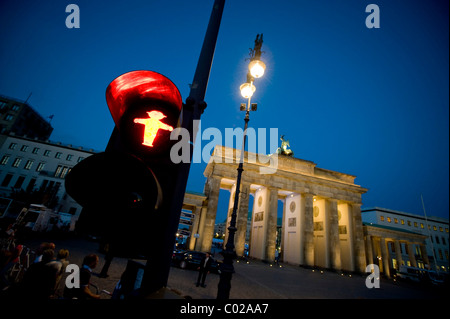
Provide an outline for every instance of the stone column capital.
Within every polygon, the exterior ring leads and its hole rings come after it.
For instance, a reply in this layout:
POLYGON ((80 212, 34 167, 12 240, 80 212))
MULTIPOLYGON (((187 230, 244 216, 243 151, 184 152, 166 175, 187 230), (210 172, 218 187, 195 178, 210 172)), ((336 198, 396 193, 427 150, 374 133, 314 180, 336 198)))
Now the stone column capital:
POLYGON ((222 178, 217 176, 216 176, 213 175, 208 177, 204 187, 204 192, 206 196, 212 191, 214 191, 218 189, 220 189, 220 185, 222 178))
POLYGON ((269 192, 277 191, 277 193, 280 189, 276 187, 270 186, 265 186, 269 192))
POLYGON ((250 187, 250 186, 252 183, 248 181, 242 180, 241 181, 241 187, 250 187))

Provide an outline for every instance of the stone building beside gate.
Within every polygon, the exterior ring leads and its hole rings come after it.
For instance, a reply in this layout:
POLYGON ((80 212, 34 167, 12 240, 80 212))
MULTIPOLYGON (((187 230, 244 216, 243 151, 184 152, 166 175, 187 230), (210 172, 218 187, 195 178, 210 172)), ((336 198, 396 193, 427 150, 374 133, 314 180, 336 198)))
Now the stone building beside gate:
MULTIPOLYGON (((235 238, 236 254, 241 257, 244 253, 244 248, 250 199, 253 201, 252 221, 249 248, 249 257, 270 261, 274 260, 276 244, 278 200, 283 202, 283 214, 281 248, 282 260, 288 263, 307 266, 314 266, 332 269, 364 272, 366 265, 365 245, 361 215, 361 196, 368 190, 354 183, 355 176, 319 168, 313 162, 281 155, 264 155, 245 152, 244 168, 240 189, 240 196, 237 211, 237 230, 235 238), (277 171, 272 174, 263 174, 264 170, 275 161, 277 171)), ((200 213, 194 223, 193 232, 199 235, 190 238, 189 248, 208 252, 211 247, 220 189, 228 189, 230 193, 228 213, 228 224, 234 203, 235 182, 237 177, 237 160, 240 156, 239 150, 221 146, 216 146, 204 173, 207 179, 204 192, 205 198, 192 198, 188 201, 194 202, 198 200, 202 201, 203 208, 199 204, 194 208, 200 213)))

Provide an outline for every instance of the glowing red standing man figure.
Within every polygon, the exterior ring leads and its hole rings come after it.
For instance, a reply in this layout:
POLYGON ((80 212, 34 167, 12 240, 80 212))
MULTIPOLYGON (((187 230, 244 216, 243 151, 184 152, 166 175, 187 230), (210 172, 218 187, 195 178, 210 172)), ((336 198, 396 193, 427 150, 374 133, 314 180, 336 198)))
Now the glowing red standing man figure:
POLYGON ((143 142, 142 144, 146 146, 153 147, 153 143, 155 139, 159 129, 167 130, 169 131, 173 131, 173 127, 164 123, 163 124, 160 120, 167 117, 164 114, 158 111, 147 112, 149 118, 140 118, 134 119, 134 123, 137 123, 145 125, 144 133, 143 142))

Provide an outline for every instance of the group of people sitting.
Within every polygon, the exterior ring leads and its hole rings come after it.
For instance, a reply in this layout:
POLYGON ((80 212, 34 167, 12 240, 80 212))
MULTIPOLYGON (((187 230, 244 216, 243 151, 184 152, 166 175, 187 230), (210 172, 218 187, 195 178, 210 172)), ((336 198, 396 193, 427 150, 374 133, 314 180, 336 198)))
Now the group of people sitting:
MULTIPOLYGON (((79 271, 79 283, 78 287, 72 287, 68 288, 62 280, 64 274, 69 263, 69 251, 66 249, 60 249, 55 257, 55 243, 43 242, 36 251, 36 258, 25 271, 23 276, 20 281, 13 284, 9 287, 7 295, 11 297, 18 297, 37 300, 65 298, 63 299, 100 299, 100 295, 92 293, 89 288, 92 269, 96 267, 99 261, 99 257, 95 254, 90 254, 85 257, 79 271)), ((20 262, 20 252, 16 260, 11 260, 9 263, 20 262)), ((21 249, 20 244, 15 249, 21 249)))
POLYGON ((65 249, 60 249, 55 257, 55 244, 44 242, 40 246, 37 252, 37 256, 33 263, 28 267, 20 284, 22 293, 25 296, 33 298, 45 299, 54 298, 59 286, 62 277, 69 262, 68 259, 69 251, 65 249))

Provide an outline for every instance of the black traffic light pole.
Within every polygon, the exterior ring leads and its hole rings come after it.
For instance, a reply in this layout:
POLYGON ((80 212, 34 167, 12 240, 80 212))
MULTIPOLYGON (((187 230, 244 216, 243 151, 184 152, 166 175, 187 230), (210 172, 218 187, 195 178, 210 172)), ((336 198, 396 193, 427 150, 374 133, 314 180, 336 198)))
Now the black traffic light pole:
MULTIPOLYGON (((192 83, 190 92, 182 111, 182 122, 181 126, 189 131, 191 143, 190 144, 190 160, 192 160, 195 138, 196 128, 193 127, 194 120, 199 120, 206 106, 204 101, 211 68, 216 44, 221 20, 224 7, 225 0, 215 0, 215 1, 202 47, 199 59, 192 83)), ((181 184, 186 184, 190 166, 190 162, 188 163, 182 163, 182 169, 179 171, 185 173, 178 175, 181 184)), ((185 186, 180 188, 180 195, 184 196, 185 190, 185 186)))
POLYGON ((174 187, 171 196, 165 196, 164 201, 164 205, 168 211, 168 228, 165 234, 166 238, 161 238, 162 252, 163 254, 160 267, 154 268, 154 261, 148 260, 141 287, 141 291, 145 294, 154 292, 154 291, 167 285, 169 275, 172 252, 175 242, 175 235, 177 231, 185 193, 194 147, 196 127, 194 129, 194 120, 199 120, 206 106, 204 99, 208 82, 218 35, 221 20, 225 2, 225 0, 215 0, 194 77, 191 87, 190 94, 185 103, 182 110, 182 120, 181 127, 188 130, 190 137, 190 161, 187 163, 179 163, 175 174, 174 187))

